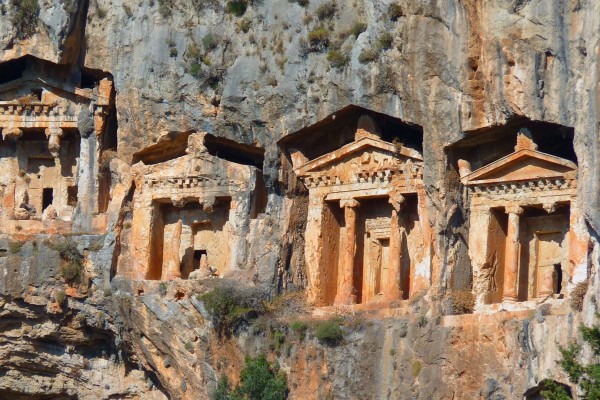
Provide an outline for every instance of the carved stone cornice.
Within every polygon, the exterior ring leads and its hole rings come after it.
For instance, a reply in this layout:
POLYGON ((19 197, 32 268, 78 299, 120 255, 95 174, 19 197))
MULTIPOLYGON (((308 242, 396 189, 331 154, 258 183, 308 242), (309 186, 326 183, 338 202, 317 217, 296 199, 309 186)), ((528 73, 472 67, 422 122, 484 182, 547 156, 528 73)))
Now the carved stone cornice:
POLYGON ((506 194, 540 192, 550 190, 558 190, 577 189, 577 179, 553 178, 544 178, 544 179, 524 181, 520 182, 500 183, 486 184, 471 186, 471 191, 476 194, 506 194))
POLYGON ((0 116, 4 115, 11 116, 39 116, 43 115, 47 116, 60 115, 64 115, 64 111, 55 103, 32 102, 28 103, 12 102, 4 102, 0 103, 0 116))
POLYGON ((348 181, 342 180, 338 175, 324 173, 307 175, 301 178, 304 184, 307 188, 326 187, 331 187, 348 184, 357 183, 371 183, 375 184, 390 183, 393 181, 402 185, 402 182, 417 180, 422 180, 422 166, 415 164, 410 169, 400 168, 395 169, 387 168, 372 170, 362 170, 353 175, 348 181))

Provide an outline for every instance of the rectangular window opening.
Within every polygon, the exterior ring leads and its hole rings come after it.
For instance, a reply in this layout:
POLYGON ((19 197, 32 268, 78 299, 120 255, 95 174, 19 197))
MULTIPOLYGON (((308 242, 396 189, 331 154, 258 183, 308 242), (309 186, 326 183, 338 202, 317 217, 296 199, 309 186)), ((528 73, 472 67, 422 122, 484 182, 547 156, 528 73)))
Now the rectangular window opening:
POLYGON ((42 211, 43 211, 49 206, 53 203, 53 188, 45 188, 43 189, 42 200, 42 211))

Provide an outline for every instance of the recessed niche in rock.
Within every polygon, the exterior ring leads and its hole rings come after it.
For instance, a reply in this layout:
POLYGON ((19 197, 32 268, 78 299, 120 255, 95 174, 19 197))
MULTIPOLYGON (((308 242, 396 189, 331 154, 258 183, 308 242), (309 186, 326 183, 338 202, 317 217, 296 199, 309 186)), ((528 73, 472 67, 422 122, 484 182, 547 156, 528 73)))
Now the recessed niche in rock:
POLYGON ((262 207, 264 203, 256 200, 257 192, 261 192, 262 173, 256 167, 226 160, 210 154, 205 144, 207 133, 186 133, 187 143, 185 155, 158 163, 154 157, 149 158, 150 166, 140 161, 132 167, 136 189, 133 199, 133 217, 130 244, 132 257, 130 263, 119 263, 118 274, 135 279, 168 280, 179 278, 194 278, 225 275, 234 268, 238 268, 243 264, 248 244, 245 236, 253 216, 258 213, 257 207, 262 207))
POLYGON ((457 162, 462 182, 469 188, 470 208, 469 253, 472 261, 476 302, 479 308, 486 304, 508 301, 519 301, 566 296, 573 285, 587 279, 587 255, 588 239, 583 219, 577 203, 577 164, 571 160, 540 151, 529 129, 523 128, 518 131, 513 152, 473 171, 470 162, 462 159, 457 162))
POLYGON ((18 60, 0 65, 0 75, 5 77, 0 84, 0 167, 4 171, 0 183, 2 195, 2 232, 11 233, 16 230, 34 234, 46 229, 64 233, 81 230, 88 232, 103 231, 105 224, 105 215, 98 215, 98 199, 102 194, 98 187, 98 159, 106 120, 112 100, 112 81, 107 78, 98 79, 92 88, 80 89, 81 74, 77 68, 69 65, 57 65, 31 57, 24 57, 18 60))
POLYGON ((290 155, 296 175, 302 180, 309 193, 309 203, 305 250, 309 284, 309 301, 320 306, 377 303, 405 299, 430 285, 430 243, 422 177, 423 171, 420 130, 393 118, 353 106, 295 134, 295 138, 283 142, 290 155), (354 136, 349 138, 347 133, 353 130, 354 136), (412 148, 405 143, 417 143, 412 148))

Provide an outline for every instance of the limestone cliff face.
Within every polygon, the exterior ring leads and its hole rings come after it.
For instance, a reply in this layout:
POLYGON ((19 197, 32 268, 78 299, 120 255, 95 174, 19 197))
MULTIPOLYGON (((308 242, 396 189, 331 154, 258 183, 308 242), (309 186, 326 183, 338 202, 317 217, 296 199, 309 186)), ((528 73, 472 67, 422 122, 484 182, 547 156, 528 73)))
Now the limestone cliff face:
POLYGON ((74 288, 59 277, 62 261, 50 234, 1 236, 0 242, 0 371, 0 397, 20 399, 77 398, 209 399, 222 371, 235 378, 246 354, 270 353, 288 375, 291 398, 516 399, 545 377, 567 381, 556 367, 557 347, 576 337, 579 323, 593 324, 599 290, 600 174, 600 2, 592 0, 395 1, 397 13, 391 16, 390 1, 337 1, 334 17, 319 20, 316 9, 325 2, 314 0, 307 7, 285 0, 251 1, 243 17, 226 13, 224 1, 152 0, 39 0, 40 9, 34 32, 23 39, 13 22, 16 9, 12 1, 0 0, 0 75, 6 62, 28 55, 114 80, 118 157, 109 163, 113 193, 108 209, 106 235, 76 235, 77 248, 85 257, 85 274, 91 283, 74 288), (113 275, 131 255, 128 246, 132 186, 131 167, 145 150, 158 143, 174 142, 186 132, 201 131, 245 145, 244 149, 264 148, 263 171, 268 199, 264 213, 245 232, 247 262, 237 278, 272 291, 306 286, 303 246, 307 199, 277 141, 352 103, 423 127, 423 168, 429 223, 433 231, 432 288, 401 311, 380 311, 347 325, 340 347, 323 346, 311 335, 288 338, 285 348, 273 348, 269 334, 251 329, 224 343, 216 338, 203 305, 196 297, 207 289, 196 281, 140 282, 113 275), (590 284, 581 313, 566 306, 488 315, 445 316, 444 296, 451 287, 465 288, 469 283, 472 268, 467 254, 469 209, 456 171, 457 143, 476 143, 479 133, 493 136, 516 121, 540 121, 573 128, 573 146, 578 166, 578 203, 591 239, 589 253, 590 284), (320 27, 326 30, 330 47, 324 50, 308 36, 320 27), (366 24, 356 36, 349 32, 358 23, 366 24))

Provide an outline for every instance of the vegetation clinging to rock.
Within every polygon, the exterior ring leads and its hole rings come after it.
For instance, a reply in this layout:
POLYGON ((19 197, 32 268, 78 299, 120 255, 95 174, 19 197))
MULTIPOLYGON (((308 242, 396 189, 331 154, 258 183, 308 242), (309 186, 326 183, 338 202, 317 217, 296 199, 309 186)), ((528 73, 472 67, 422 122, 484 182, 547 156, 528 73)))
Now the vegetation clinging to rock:
MULTIPOLYGON (((561 358, 559 364, 567 375, 570 381, 578 386, 583 399, 594 400, 600 400, 600 328, 596 326, 588 327, 581 325, 580 330, 582 336, 585 343, 591 348, 592 358, 591 362, 586 364, 582 363, 578 360, 582 347, 576 343, 572 343, 565 348, 559 347, 561 358)), ((563 386, 546 380, 546 388, 540 392, 544 399, 555 400, 563 400, 571 398, 563 386)))
POLYGON ((235 389, 231 389, 227 376, 223 374, 219 380, 213 399, 218 400, 286 400, 288 395, 287 379, 284 373, 280 371, 278 365, 272 366, 265 357, 261 355, 255 358, 246 357, 245 361, 245 365, 240 374, 240 378, 239 383, 235 389))
POLYGON ((12 14, 11 21, 17 32, 17 38, 23 40, 34 34, 36 30, 39 16, 40 8, 37 0, 11 0, 12 10, 12 14))
POLYGON ((224 281, 221 285, 202 295, 199 298, 203 303, 212 320, 214 328, 219 336, 231 336, 240 326, 261 314, 264 310, 264 299, 260 292, 256 290, 237 287, 224 281))
POLYGON ((335 2, 334 1, 330 1, 330 2, 323 4, 318 7, 316 11, 316 15, 319 20, 323 20, 330 19, 334 17, 336 12, 337 12, 337 6, 335 2))
POLYGON ((70 240, 63 240, 53 246, 54 250, 58 251, 62 260, 66 262, 61 269, 61 275, 67 284, 71 285, 80 283, 82 278, 84 257, 79 251, 76 244, 70 240))
POLYGON ((348 63, 349 58, 346 54, 339 50, 330 50, 327 55, 327 58, 331 65, 332 66, 336 68, 340 68, 344 66, 348 63))
POLYGON ((308 40, 310 44, 312 51, 321 51, 328 47, 329 43, 329 32, 322 24, 308 33, 308 40))
POLYGON ((475 304, 475 300, 473 295, 471 291, 465 290, 463 291, 457 291, 453 292, 449 295, 450 309, 452 315, 467 314, 472 313, 474 309, 475 304))
POLYGON ((343 333, 340 326, 338 319, 333 319, 326 321, 322 322, 316 325, 315 335, 320 342, 330 345, 337 345, 342 341, 343 337, 343 333))
POLYGON ((388 13, 389 17, 392 21, 396 21, 401 17, 403 16, 403 13, 401 5, 397 3, 393 3, 388 6, 388 13))
POLYGON ((581 282, 575 286, 571 293, 570 300, 570 305, 572 309, 576 311, 581 312, 583 308, 583 303, 585 295, 588 289, 588 281, 583 281, 585 282, 581 282))

